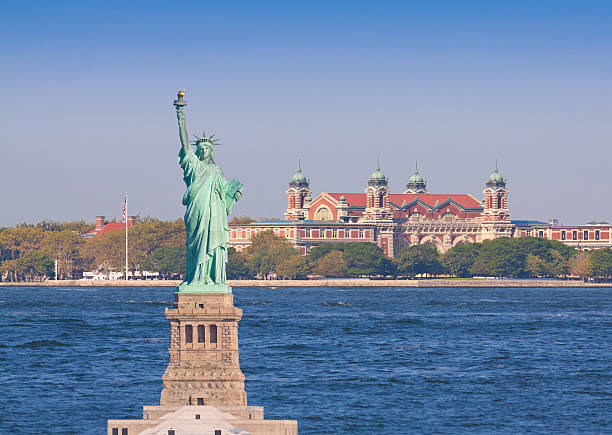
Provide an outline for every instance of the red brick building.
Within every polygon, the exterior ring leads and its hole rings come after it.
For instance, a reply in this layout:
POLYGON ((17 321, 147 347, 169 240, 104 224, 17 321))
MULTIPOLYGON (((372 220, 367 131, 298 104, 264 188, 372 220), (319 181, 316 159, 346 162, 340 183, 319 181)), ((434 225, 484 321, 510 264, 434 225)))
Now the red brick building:
POLYGON ((271 229, 277 234, 287 238, 304 254, 308 253, 310 248, 322 243, 356 241, 370 241, 380 246, 387 255, 392 257, 404 246, 431 243, 444 252, 459 243, 472 243, 500 237, 518 237, 533 236, 556 240, 579 249, 586 250, 612 246, 612 227, 608 224, 592 224, 580 226, 560 226, 539 221, 510 221, 506 181, 496 168, 485 183, 481 202, 469 194, 428 194, 425 180, 421 177, 417 168, 409 179, 404 193, 390 193, 388 181, 378 166, 367 181, 367 185, 362 193, 334 192, 322 192, 312 200, 308 180, 300 169, 290 180, 287 192, 288 206, 284 216, 285 220, 261 222, 243 225, 230 225, 230 245, 241 251, 249 245, 251 236, 260 231, 271 229))
POLYGON ((266 229, 272 229, 279 235, 286 237, 305 254, 312 247, 322 243, 356 241, 370 241, 380 246, 388 256, 394 256, 403 246, 430 243, 445 251, 458 243, 480 242, 484 239, 512 235, 512 225, 509 219, 505 182, 496 169, 487 182, 484 201, 480 201, 469 194, 431 194, 427 192, 426 183, 417 169, 410 178, 403 193, 392 194, 388 186, 388 180, 378 166, 367 181, 367 185, 362 193, 322 192, 312 200, 308 180, 300 169, 290 180, 287 192, 288 206, 282 221, 259 222, 243 225, 230 225, 230 245, 241 251, 249 245, 251 236, 266 229))

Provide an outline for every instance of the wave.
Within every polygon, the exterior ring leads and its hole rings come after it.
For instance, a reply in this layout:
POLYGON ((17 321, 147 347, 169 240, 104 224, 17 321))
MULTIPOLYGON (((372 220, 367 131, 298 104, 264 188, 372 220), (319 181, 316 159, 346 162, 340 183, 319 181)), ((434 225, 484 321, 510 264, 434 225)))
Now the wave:
POLYGON ((272 302, 260 301, 256 301, 252 302, 246 302, 235 304, 238 306, 245 306, 262 305, 268 305, 272 304, 272 302))
POLYGON ((35 349, 52 347, 56 347, 71 346, 65 343, 54 340, 35 340, 13 346, 16 348, 24 348, 35 349))
POLYGON ((335 307, 341 306, 346 307, 350 307, 354 305, 347 303, 339 301, 340 302, 322 302, 322 305, 326 306, 335 307))
POLYGON ((173 304, 173 302, 165 301, 145 301, 145 303, 153 305, 162 306, 172 306, 173 304))

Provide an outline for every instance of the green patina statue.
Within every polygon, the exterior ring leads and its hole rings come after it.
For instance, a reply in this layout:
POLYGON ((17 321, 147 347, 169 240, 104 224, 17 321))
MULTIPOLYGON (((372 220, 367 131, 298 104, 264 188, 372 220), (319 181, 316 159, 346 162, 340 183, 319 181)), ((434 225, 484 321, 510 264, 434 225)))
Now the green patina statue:
POLYGON ((235 203, 242 196, 242 184, 235 179, 228 183, 221 170, 214 162, 214 147, 220 144, 212 137, 196 137, 195 143, 196 151, 192 150, 188 137, 183 109, 187 104, 183 99, 185 91, 179 91, 178 98, 174 103, 177 113, 180 140, 182 145, 179 155, 179 163, 184 172, 184 179, 187 189, 181 202, 187 207, 184 218, 186 229, 186 273, 185 278, 178 288, 178 292, 191 293, 231 293, 231 287, 227 286, 226 275, 227 251, 229 243, 229 234, 227 217, 231 212, 235 203))

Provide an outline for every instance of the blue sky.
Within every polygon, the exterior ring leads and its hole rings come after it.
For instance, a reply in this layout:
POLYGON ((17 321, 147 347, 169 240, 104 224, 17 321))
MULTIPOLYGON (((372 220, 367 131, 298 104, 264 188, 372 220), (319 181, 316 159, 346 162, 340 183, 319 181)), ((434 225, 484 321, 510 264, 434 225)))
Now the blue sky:
POLYGON ((0 5, 0 93, 3 102, 0 112, 0 227, 45 219, 91 221, 96 214, 120 218, 124 191, 130 192, 130 213, 170 218, 181 217, 184 186, 176 158, 179 146, 173 100, 178 88, 186 88, 186 114, 189 133, 214 133, 224 140, 215 157, 228 178, 239 178, 245 185, 244 196, 234 213, 280 218, 286 206, 285 188, 301 157, 303 172, 310 178, 312 191, 362 192, 378 158, 394 193, 403 191, 416 159, 432 193, 470 193, 481 199, 484 183, 498 159, 501 173, 509 180, 511 217, 518 219, 559 219, 565 223, 612 220, 612 202, 608 201, 612 155, 612 3, 606 2, 269 2, 136 2, 3 1, 0 5))

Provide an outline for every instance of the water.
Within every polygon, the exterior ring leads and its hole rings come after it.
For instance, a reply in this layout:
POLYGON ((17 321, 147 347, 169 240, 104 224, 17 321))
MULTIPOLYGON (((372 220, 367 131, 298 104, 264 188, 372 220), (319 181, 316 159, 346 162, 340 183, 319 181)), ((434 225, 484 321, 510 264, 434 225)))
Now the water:
MULTIPOLYGON (((571 289, 235 289, 235 303, 244 310, 239 330, 241 368, 246 376, 248 404, 265 406, 266 418, 298 419, 300 434, 465 433, 603 433, 612 431, 612 381, 611 376, 612 288, 571 289)), ((162 313, 173 297, 171 288, 0 288, 0 433, 40 433, 40 426, 53 433, 104 434, 108 418, 141 418, 143 404, 157 404, 162 386, 161 377, 167 364, 168 325, 162 313)))

